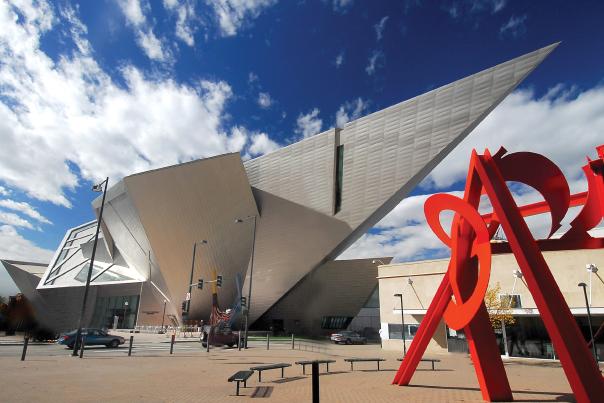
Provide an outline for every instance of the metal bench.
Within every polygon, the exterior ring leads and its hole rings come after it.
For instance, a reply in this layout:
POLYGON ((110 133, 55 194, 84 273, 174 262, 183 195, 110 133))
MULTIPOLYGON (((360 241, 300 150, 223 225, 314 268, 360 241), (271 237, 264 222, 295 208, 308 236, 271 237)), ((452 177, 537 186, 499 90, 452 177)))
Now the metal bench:
MULTIPOLYGON (((431 362, 433 372, 435 369, 435 362, 441 362, 441 360, 439 359, 422 359, 419 361, 424 362, 431 362)), ((402 358, 397 358, 397 361, 402 361, 402 358)))
POLYGON ((228 378, 228 382, 236 382, 236 395, 239 396, 240 382, 244 382, 243 383, 245 389, 247 387, 246 383, 249 378, 253 375, 254 371, 252 370, 243 370, 235 373, 235 374, 228 378))
POLYGON ((290 365, 292 364, 284 363, 278 363, 276 364, 272 364, 259 366, 251 367, 250 370, 253 371, 257 371, 259 376, 258 381, 261 382, 261 375, 262 371, 276 369, 281 369, 281 378, 284 378, 284 368, 292 366, 290 365))
POLYGON ((329 365, 330 363, 334 363, 337 361, 333 360, 307 360, 303 361, 298 361, 294 363, 302 366, 303 370, 303 374, 305 374, 305 369, 306 365, 311 365, 315 361, 319 363, 320 364, 326 364, 326 372, 329 372, 329 365))
POLYGON ((385 359, 381 358, 348 358, 343 360, 350 363, 351 367, 351 371, 354 371, 353 364, 356 362, 376 362, 377 364, 377 369, 379 372, 380 368, 380 362, 385 361, 387 361, 385 359))

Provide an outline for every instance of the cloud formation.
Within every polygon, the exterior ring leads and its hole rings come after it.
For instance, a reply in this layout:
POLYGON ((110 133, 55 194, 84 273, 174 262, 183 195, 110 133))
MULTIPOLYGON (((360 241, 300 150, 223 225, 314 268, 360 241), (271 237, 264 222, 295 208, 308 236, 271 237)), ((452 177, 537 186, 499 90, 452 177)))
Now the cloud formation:
POLYGON ((349 101, 340 106, 340 107, 336 113, 336 127, 342 128, 350 121, 357 119, 362 116, 363 113, 367 111, 369 103, 368 101, 365 101, 360 97, 352 101, 349 101))
POLYGON ((296 124, 295 132, 302 135, 303 139, 309 137, 321 132, 322 126, 322 120, 318 117, 319 113, 319 108, 315 108, 306 114, 300 114, 297 119, 296 124))
POLYGON ((150 12, 150 4, 144 0, 116 0, 125 17, 128 24, 133 28, 137 43, 148 57, 154 61, 167 62, 172 62, 172 55, 168 48, 163 45, 161 40, 154 34, 152 25, 146 17, 146 13, 150 12))
POLYGON ((254 19, 258 17, 265 9, 277 3, 277 0, 206 0, 213 10, 219 24, 221 35, 226 37, 236 35, 238 31, 245 25, 250 23, 254 19))
POLYGON ((389 16, 384 16, 379 22, 374 25, 374 29, 376 33, 376 40, 380 42, 383 37, 383 33, 385 29, 386 24, 387 20, 388 22, 389 16))
POLYGON ((258 104, 261 108, 266 109, 270 108, 273 102, 273 100, 268 92, 260 92, 258 96, 258 101, 257 99, 258 104))
POLYGON ((374 74, 377 68, 382 66, 385 57, 383 52, 380 50, 374 50, 369 58, 368 63, 368 64, 365 69, 366 73, 370 76, 374 74))
POLYGON ((527 15, 515 16, 513 14, 507 22, 500 27, 500 33, 499 31, 501 37, 509 37, 516 38, 521 36, 526 33, 526 25, 527 15))

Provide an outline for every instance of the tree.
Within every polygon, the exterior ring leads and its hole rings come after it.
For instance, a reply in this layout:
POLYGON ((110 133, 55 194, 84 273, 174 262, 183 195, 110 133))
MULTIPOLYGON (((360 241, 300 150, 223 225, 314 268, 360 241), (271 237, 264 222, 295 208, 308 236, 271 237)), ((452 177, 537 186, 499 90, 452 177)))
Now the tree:
POLYGON ((512 314, 511 303, 511 297, 507 298, 505 295, 501 295, 501 287, 498 282, 494 287, 489 288, 486 292, 484 301, 489 315, 490 322, 494 329, 500 330, 503 322, 506 325, 512 325, 515 323, 515 319, 512 314))

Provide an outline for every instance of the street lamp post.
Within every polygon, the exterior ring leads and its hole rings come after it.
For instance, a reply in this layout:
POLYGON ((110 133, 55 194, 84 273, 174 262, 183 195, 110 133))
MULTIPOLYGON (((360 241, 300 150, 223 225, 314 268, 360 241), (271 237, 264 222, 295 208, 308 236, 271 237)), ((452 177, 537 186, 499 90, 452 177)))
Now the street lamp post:
POLYGON ((84 318, 89 290, 90 286, 92 273, 95 257, 100 229, 101 225, 109 178, 107 177, 104 181, 99 184, 93 186, 92 190, 95 192, 103 192, 103 193, 96 230, 93 246, 87 278, 84 293, 81 312, 78 322, 78 327, 76 333, 72 356, 78 356, 77 350, 78 344, 80 340, 82 332, 82 323, 84 318))
POLYGON ((406 356, 406 342, 405 327, 404 316, 403 295, 399 293, 393 295, 400 298, 401 311, 402 331, 403 347, 404 352, 404 356, 406 356))
POLYGON ((164 324, 165 318, 166 304, 167 302, 164 298, 163 303, 163 312, 162 317, 161 332, 163 335, 164 331, 164 324))
POLYGON ((598 272, 598 267, 594 264, 589 264, 585 266, 587 270, 590 274, 589 275, 589 304, 591 307, 592 301, 592 276, 598 272))
POLYGON ((252 219, 253 221, 253 237, 250 270, 250 276, 247 303, 247 307, 245 315, 244 345, 246 350, 248 347, 248 332, 249 318, 249 314, 251 307, 252 284, 253 276, 254 258, 255 250, 256 228, 256 215, 252 216, 249 216, 245 218, 235 220, 236 223, 243 223, 244 221, 252 219))
POLYGON ((583 292, 584 294, 587 311, 589 329, 591 341, 593 352, 594 357, 596 361, 596 365, 598 365, 598 359, 596 345, 593 334, 591 316, 589 303, 586 289, 587 285, 582 282, 578 284, 578 286, 583 288, 583 292))
MULTIPOLYGON (((191 297, 193 282, 195 264, 196 252, 196 248, 198 244, 205 245, 208 243, 207 240, 203 240, 199 241, 195 241, 193 245, 192 260, 191 270, 190 275, 190 279, 188 283, 188 293, 189 297, 187 301, 186 302, 186 313, 185 311, 188 320, 190 310, 191 298, 191 297)), ((184 322, 184 317, 183 320, 184 322)))

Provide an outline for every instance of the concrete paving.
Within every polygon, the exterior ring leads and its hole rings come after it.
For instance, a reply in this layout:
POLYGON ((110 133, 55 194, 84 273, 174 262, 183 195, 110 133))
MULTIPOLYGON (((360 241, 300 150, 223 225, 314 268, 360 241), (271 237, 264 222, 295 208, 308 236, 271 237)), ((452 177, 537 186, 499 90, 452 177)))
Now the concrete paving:
MULTIPOLYGON (((213 348, 209 354, 199 348, 199 343, 182 343, 175 347, 175 355, 170 355, 160 337, 156 341, 146 338, 138 343, 144 346, 131 357, 126 356, 127 348, 114 349, 96 348, 94 352, 86 351, 83 359, 70 357, 69 352, 59 346, 36 346, 40 351, 30 354, 25 362, 20 361, 19 347, 0 346, 0 386, 0 401, 13 402, 47 401, 82 402, 110 401, 117 402, 229 402, 246 401, 251 398, 260 398, 275 402, 311 402, 311 378, 307 367, 307 375, 303 376, 301 367, 293 365, 295 361, 322 358, 336 359, 336 363, 330 365, 330 373, 320 376, 321 402, 373 402, 396 401, 423 402, 481 402, 482 398, 471 362, 467 355, 451 354, 433 357, 442 360, 432 372, 429 363, 421 363, 409 387, 392 386, 391 382, 398 367, 397 352, 382 351, 378 345, 358 346, 336 346, 326 343, 314 343, 323 349, 319 351, 291 350, 291 345, 272 345, 268 352, 263 345, 255 345, 246 351, 224 348, 213 348), (235 385, 227 382, 227 378, 234 373, 252 366, 278 362, 292 363, 292 367, 285 370, 285 379, 280 379, 280 370, 263 372, 261 384, 256 374, 248 381, 248 388, 241 389, 242 396, 235 397, 235 385), (373 356, 385 358, 378 373, 375 363, 358 363, 353 373, 344 358, 373 356)), ((514 359, 505 362, 515 400, 535 402, 573 401, 570 387, 558 362, 514 359)), ((301 343, 300 348, 312 349, 311 343, 301 343)))

